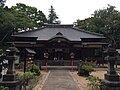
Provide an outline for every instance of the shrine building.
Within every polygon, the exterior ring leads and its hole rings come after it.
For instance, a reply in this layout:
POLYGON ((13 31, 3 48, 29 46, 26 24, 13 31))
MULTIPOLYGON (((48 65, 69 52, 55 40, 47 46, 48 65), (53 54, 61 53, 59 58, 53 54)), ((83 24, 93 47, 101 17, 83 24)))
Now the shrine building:
POLYGON ((97 60, 102 62, 103 60, 102 55, 98 55, 99 52, 100 54, 100 49, 102 52, 102 50, 106 45, 107 43, 105 42, 106 38, 101 34, 95 33, 74 27, 73 25, 61 25, 63 24, 58 25, 54 24, 50 25, 49 24, 40 28, 29 31, 17 33, 18 34, 13 35, 15 42, 14 42, 16 47, 20 50, 20 60, 24 59, 23 56, 22 51, 25 49, 30 53, 34 52, 34 60, 38 60, 41 64, 41 65, 45 65, 45 59, 47 59, 48 65, 57 66, 55 65, 66 66, 71 65, 71 61, 73 58, 74 64, 75 65, 77 65, 80 59, 81 60, 90 60, 97 61, 97 60), (47 57, 45 56, 46 54, 47 52, 47 57))

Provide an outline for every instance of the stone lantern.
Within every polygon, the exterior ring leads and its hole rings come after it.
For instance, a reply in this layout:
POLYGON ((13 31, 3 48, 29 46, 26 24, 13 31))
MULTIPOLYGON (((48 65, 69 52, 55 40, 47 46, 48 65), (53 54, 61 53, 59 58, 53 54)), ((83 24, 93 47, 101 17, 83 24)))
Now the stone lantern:
POLYGON ((3 75, 3 79, 0 83, 0 85, 4 86, 9 88, 9 90, 19 90, 18 86, 19 88, 19 81, 16 81, 15 76, 15 67, 14 66, 16 58, 16 54, 18 51, 18 49, 16 47, 12 46, 10 47, 6 50, 6 58, 8 61, 8 67, 7 74, 3 75))
POLYGON ((102 90, 120 90, 120 80, 119 76, 116 72, 115 68, 114 67, 116 60, 116 55, 117 51, 113 48, 111 47, 113 46, 109 45, 105 52, 106 54, 105 60, 108 62, 108 67, 107 74, 104 75, 103 86, 104 89, 102 90))
POLYGON ((8 61, 8 67, 7 74, 3 76, 3 81, 9 80, 7 81, 11 80, 9 81, 14 81, 15 79, 15 66, 14 68, 15 61, 17 57, 16 58, 16 53, 20 51, 15 47, 13 46, 11 47, 9 47, 6 51, 7 57, 6 58, 8 61))

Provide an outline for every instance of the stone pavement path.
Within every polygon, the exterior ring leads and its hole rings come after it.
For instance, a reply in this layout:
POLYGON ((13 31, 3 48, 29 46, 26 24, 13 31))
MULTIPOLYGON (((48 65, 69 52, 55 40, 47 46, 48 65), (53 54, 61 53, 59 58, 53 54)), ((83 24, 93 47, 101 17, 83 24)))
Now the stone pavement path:
POLYGON ((69 72, 69 70, 51 70, 49 75, 43 86, 42 90, 80 90, 78 86, 74 80, 73 79, 69 72))

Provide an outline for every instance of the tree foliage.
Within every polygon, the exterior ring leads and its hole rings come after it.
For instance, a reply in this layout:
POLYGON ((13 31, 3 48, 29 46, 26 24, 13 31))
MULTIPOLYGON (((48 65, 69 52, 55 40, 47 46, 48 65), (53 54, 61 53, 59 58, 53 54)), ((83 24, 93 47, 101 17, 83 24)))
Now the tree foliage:
POLYGON ((54 8, 53 7, 52 5, 49 10, 48 21, 49 24, 60 24, 61 22, 62 21, 58 20, 59 18, 56 13, 54 8))
POLYGON ((96 10, 92 16, 93 17, 88 18, 84 20, 77 20, 75 23, 76 27, 85 29, 91 31, 104 34, 107 38, 108 42, 112 44, 114 47, 119 48, 120 48, 120 39, 119 41, 120 35, 120 13, 119 11, 115 9, 115 6, 107 5, 109 6, 105 9, 102 9, 96 10))
POLYGON ((18 3, 14 6, 13 6, 10 8, 9 9, 6 5, 5 7, 4 4, 6 0, 0 0, 0 6, 1 4, 0 9, 0 41, 3 42, 5 38, 11 35, 11 33, 22 31, 26 31, 31 30, 35 28, 41 27, 45 24, 44 23, 54 24, 58 24, 61 22, 58 19, 58 17, 55 12, 53 7, 51 5, 51 8, 49 12, 50 12, 48 20, 47 19, 44 13, 36 8, 36 7, 27 6, 26 4, 18 3))
POLYGON ((0 7, 0 41, 4 38, 7 33, 9 36, 9 32, 10 34, 12 29, 13 30, 15 26, 15 19, 13 15, 14 14, 11 14, 7 8, 0 7))
POLYGON ((14 16, 15 15, 17 22, 17 27, 24 29, 23 28, 25 29, 28 28, 36 27, 40 27, 45 23, 46 23, 47 20, 46 17, 42 11, 38 10, 37 9, 37 8, 29 6, 26 5, 21 3, 17 3, 16 6, 12 6, 12 8, 11 8, 13 12, 14 16))
MULTIPOLYGON (((10 8, 9 9, 6 5, 5 7, 1 6, 0 9, 0 40, 1 42, 14 31, 14 32, 30 30, 36 27, 40 27, 44 25, 43 24, 47 22, 47 21, 46 17, 42 11, 38 10, 37 9, 37 8, 25 5, 26 4, 19 3, 17 4, 15 5, 17 6, 13 6, 10 8)), ((1 0, 0 3, 0 4, 2 3, 3 3, 3 5, 5 0, 1 0)))

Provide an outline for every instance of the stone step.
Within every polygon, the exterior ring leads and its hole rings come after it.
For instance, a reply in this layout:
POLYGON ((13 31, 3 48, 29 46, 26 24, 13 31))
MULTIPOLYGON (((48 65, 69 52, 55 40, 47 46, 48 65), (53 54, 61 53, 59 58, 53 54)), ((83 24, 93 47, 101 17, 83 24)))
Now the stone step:
MULTIPOLYGON (((72 70, 72 66, 47 66, 48 70, 72 70)), ((46 66, 41 66, 41 69, 44 70, 46 69, 46 66)), ((77 66, 73 66, 73 69, 76 70, 77 70, 77 66)))

